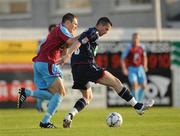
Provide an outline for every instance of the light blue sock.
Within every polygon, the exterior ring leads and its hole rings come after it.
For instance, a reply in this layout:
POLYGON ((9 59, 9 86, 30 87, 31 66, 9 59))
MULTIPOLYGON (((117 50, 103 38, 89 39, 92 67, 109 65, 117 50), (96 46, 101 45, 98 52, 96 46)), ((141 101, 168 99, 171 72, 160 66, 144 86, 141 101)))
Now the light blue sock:
POLYGON ((138 94, 139 90, 140 89, 134 91, 135 93, 135 98, 137 101, 138 103, 139 101, 139 94, 138 96, 139 92, 138 94))
POLYGON ((43 119, 42 120, 43 123, 47 123, 50 122, 51 117, 53 116, 56 111, 62 100, 62 98, 60 94, 58 93, 57 93, 53 95, 49 102, 47 111, 43 119))
POLYGON ((133 90, 131 90, 131 93, 134 98, 135 96, 135 91, 133 90))
POLYGON ((36 107, 39 111, 40 110, 42 109, 42 105, 43 99, 41 99, 37 98, 36 107))
POLYGON ((28 89, 25 89, 25 92, 26 96, 32 96, 33 95, 33 91, 28 89))
POLYGON ((144 98, 144 89, 140 88, 138 91, 138 94, 139 102, 142 102, 144 98))
POLYGON ((53 95, 54 94, 52 94, 47 90, 39 90, 39 89, 34 91, 26 89, 25 91, 26 95, 27 96, 31 96, 36 98, 50 100, 53 95))

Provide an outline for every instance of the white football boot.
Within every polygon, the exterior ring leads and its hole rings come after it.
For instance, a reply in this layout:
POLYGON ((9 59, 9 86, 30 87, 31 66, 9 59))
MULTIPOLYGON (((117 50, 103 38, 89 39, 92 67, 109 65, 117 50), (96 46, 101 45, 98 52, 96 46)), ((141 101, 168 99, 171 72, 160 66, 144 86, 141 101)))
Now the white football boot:
POLYGON ((71 126, 72 120, 72 116, 69 114, 65 116, 63 122, 63 128, 70 128, 71 126))
POLYGON ((139 115, 143 115, 145 111, 146 110, 147 110, 153 106, 155 102, 152 98, 151 100, 149 100, 145 102, 140 110, 136 110, 136 111, 139 115))

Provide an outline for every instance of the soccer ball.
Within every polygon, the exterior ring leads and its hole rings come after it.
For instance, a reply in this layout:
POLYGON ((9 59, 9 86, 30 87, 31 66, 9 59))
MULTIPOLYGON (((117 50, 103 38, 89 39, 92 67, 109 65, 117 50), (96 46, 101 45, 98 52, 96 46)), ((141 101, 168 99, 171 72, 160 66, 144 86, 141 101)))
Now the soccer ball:
POLYGON ((117 127, 121 126, 123 122, 123 118, 122 118, 121 114, 120 114, 116 112, 112 112, 110 113, 109 113, 106 119, 106 122, 109 127, 117 127))

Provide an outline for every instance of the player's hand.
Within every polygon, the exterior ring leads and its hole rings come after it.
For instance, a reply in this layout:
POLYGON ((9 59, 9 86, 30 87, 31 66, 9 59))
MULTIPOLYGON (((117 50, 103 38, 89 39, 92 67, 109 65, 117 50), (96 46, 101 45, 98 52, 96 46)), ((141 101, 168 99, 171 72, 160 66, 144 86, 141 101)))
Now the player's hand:
POLYGON ((71 55, 67 54, 63 56, 56 62, 57 66, 59 64, 61 66, 62 66, 69 60, 70 56, 71 55))

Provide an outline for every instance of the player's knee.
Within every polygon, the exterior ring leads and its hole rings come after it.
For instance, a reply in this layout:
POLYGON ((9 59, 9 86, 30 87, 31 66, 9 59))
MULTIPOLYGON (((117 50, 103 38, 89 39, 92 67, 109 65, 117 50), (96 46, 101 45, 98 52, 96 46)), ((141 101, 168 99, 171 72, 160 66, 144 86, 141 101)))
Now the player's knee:
POLYGON ((146 85, 142 85, 141 87, 144 91, 145 90, 147 86, 146 85))
POLYGON ((66 95, 66 91, 65 90, 61 90, 58 92, 62 95, 60 96, 65 96, 66 95))
POLYGON ((133 91, 134 90, 138 90, 139 88, 138 82, 137 84, 136 82, 132 84, 133 91))
POLYGON ((65 96, 66 95, 66 91, 64 89, 60 88, 56 87, 58 88, 49 88, 49 91, 53 94, 58 93, 62 96, 65 96))

